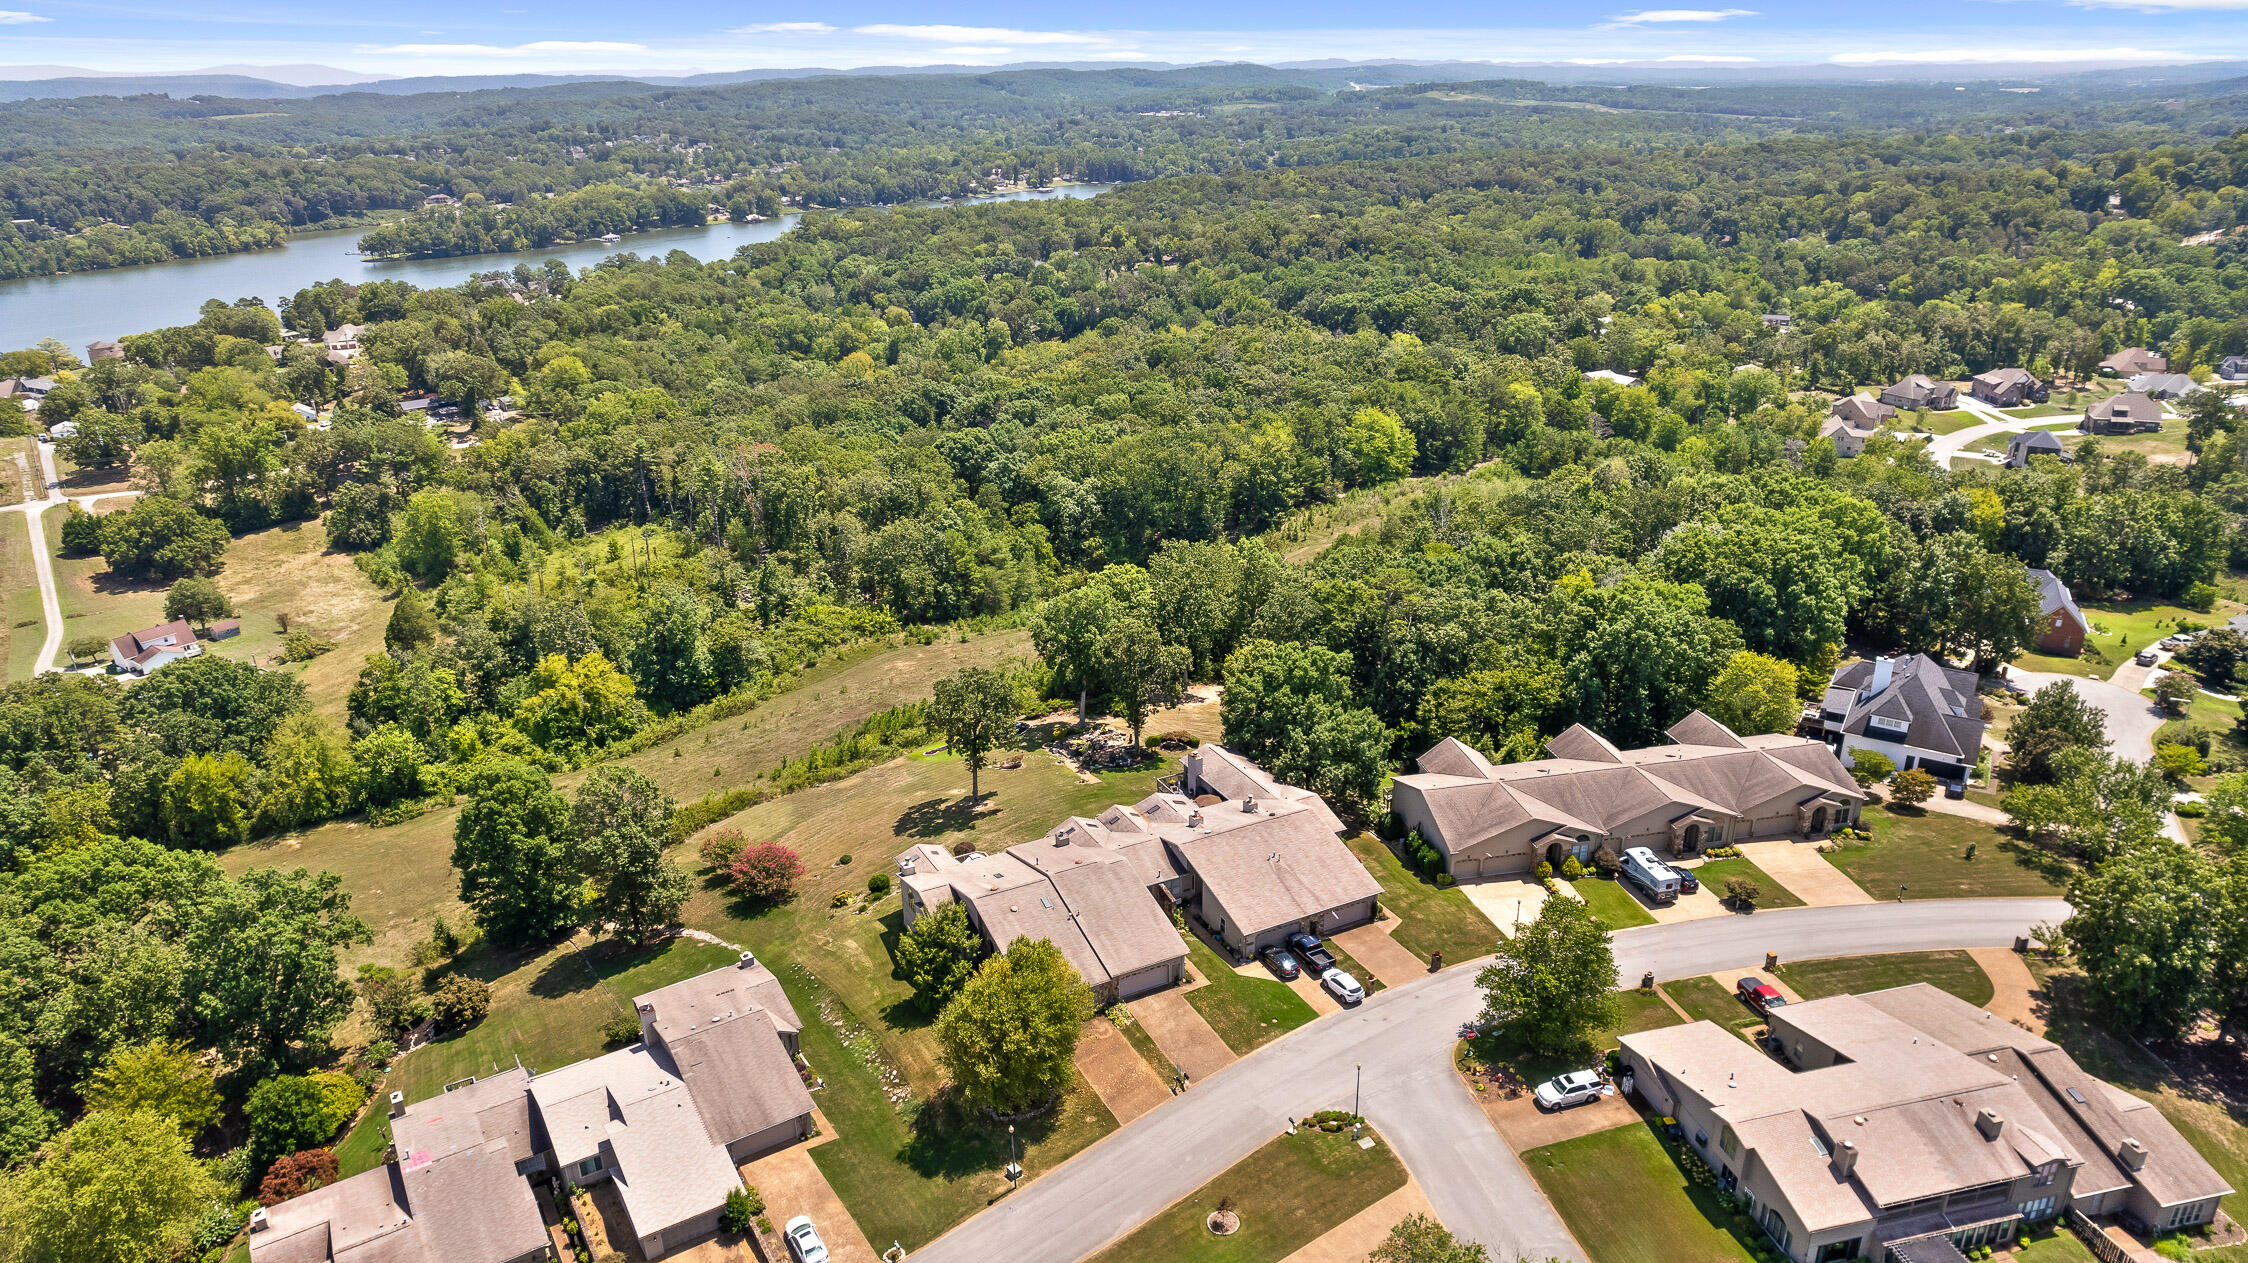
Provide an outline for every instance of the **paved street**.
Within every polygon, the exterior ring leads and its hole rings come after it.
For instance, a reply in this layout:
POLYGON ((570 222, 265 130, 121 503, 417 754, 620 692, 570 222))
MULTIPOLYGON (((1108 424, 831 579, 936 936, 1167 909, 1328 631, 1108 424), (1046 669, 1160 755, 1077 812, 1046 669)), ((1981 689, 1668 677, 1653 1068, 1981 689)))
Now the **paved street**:
POLYGON ((2033 672, 2007 667, 2004 672, 2030 694, 2053 682, 2066 683, 2107 715, 2107 732, 2112 753, 2142 764, 2153 759, 2153 735, 2167 720, 2150 698, 2117 684, 2068 675, 2033 672))
MULTIPOLYGON (((1322 1018, 1224 1069, 1072 1159, 912 1256, 932 1263, 1067 1262, 1082 1258, 1187 1194, 1279 1133, 1291 1118, 1351 1103, 1355 1068, 1364 1067, 1363 1112, 1394 1146, 1448 1228, 1489 1247, 1494 1258, 1581 1258, 1567 1231, 1449 1067, 1457 1030, 1478 1011, 1473 967, 1464 965, 1378 993, 1354 1009, 1322 1018)), ((2066 904, 2057 899, 1927 901, 1794 909, 1633 929, 1614 935, 1620 980, 1633 986, 1648 969, 1662 980, 1761 965, 1768 950, 1787 960, 1833 955, 2008 945, 2033 924, 2065 918, 2066 904)))

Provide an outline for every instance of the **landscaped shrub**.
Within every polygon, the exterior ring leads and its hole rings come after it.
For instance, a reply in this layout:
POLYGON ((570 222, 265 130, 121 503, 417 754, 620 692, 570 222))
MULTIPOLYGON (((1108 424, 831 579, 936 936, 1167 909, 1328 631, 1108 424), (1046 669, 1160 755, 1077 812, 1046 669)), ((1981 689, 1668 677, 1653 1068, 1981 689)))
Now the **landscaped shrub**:
POLYGON ((1566 880, 1575 881, 1583 878, 1586 873, 1585 866, 1572 854, 1565 858, 1560 870, 1560 876, 1566 880))
POLYGON ((846 906, 851 902, 851 895, 846 891, 838 891, 831 897, 831 907, 838 908, 846 906))
POLYGON ((1726 879, 1724 886, 1726 903, 1737 908, 1754 908, 1761 895, 1761 886, 1754 879, 1744 876, 1734 876, 1726 879))
POLYGON ((730 889, 744 898, 762 902, 784 902, 793 896, 796 883, 803 876, 804 866, 795 851, 775 843, 764 843, 744 848, 728 867, 730 889))
POLYGON ((1536 867, 1534 876, 1541 881, 1549 881, 1554 876, 1554 869, 1550 863, 1542 861, 1536 867))
POLYGON ((489 987, 481 981, 463 976, 456 976, 447 980, 431 998, 431 1010, 439 1025, 450 1030, 464 1029, 483 1019, 489 1011, 491 1000, 489 987))
POLYGON ((1440 872, 1433 878, 1433 884, 1440 889, 1449 889, 1457 884, 1457 880, 1450 872, 1440 872))
POLYGON ((720 1219, 720 1227, 726 1231, 739 1234, 746 1233, 754 1227, 756 1219, 764 1210, 764 1204, 761 1197, 754 1188, 734 1190, 727 1195, 720 1219))
POLYGON ((258 1199, 260 1204, 269 1207, 332 1182, 338 1177, 338 1162, 333 1150, 323 1148, 297 1152, 281 1158, 270 1167, 259 1188, 258 1199))
POLYGON ((1613 853, 1604 849, 1594 851, 1591 868, 1602 877, 1613 878, 1620 874, 1621 866, 1619 858, 1613 853))
POLYGON ((1331 1133, 1338 1132, 1363 1122, 1362 1118, 1347 1111, 1335 1110, 1324 1110, 1311 1115, 1307 1122, 1323 1131, 1331 1133))
POLYGON ((1709 859, 1715 859, 1738 858, 1741 853, 1737 846, 1728 845, 1706 849, 1704 856, 1709 859))
POLYGON ((247 1215, 225 1200, 214 1200, 191 1223, 187 1231, 187 1240, 191 1248, 196 1252, 214 1251, 228 1242, 240 1229, 247 1215))
POLYGON ((866 885, 869 894, 878 897, 886 895, 892 887, 892 878, 888 873, 878 872, 869 876, 866 885))
POLYGON ((745 847, 747 839, 739 829, 713 829, 705 834, 698 845, 699 854, 705 866, 713 870, 723 871, 729 868, 745 847))
POLYGON ((626 1047, 639 1041, 641 1034, 641 1026, 636 1016, 620 1014, 603 1023, 601 1031, 605 1048, 612 1049, 626 1047))
POLYGON ((2176 815, 2187 818, 2200 818, 2207 815, 2207 807, 2205 803, 2197 800, 2178 802, 2175 806, 2176 815))

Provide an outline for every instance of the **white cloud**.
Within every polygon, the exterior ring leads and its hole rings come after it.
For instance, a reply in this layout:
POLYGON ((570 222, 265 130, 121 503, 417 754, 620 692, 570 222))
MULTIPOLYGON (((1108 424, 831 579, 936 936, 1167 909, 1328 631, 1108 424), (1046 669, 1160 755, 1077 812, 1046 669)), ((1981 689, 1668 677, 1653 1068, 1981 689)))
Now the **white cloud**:
POLYGON ((642 53, 649 51, 644 44, 603 41, 538 41, 517 46, 503 46, 461 43, 411 43, 363 49, 370 54, 416 57, 476 57, 527 58, 556 53, 642 53))
POLYGON ((22 11, 0 10, 0 25, 18 25, 51 21, 51 19, 40 15, 22 11))
POLYGON ((816 21, 784 21, 758 23, 731 28, 726 33, 735 35, 768 34, 820 34, 831 33, 839 29, 827 23, 816 21))
POLYGON ((1663 62, 1721 63, 1755 63, 1759 59, 1748 56, 1716 55, 1696 55, 1686 54, 1665 56, 1656 60, 1663 62))
POLYGON ((1701 23, 1718 22, 1737 17, 1756 16, 1756 11, 1734 8, 1717 10, 1699 9, 1672 9, 1650 10, 1612 16, 1610 22, 1631 25, 1665 23, 1701 23))
POLYGON ((1840 65, 1875 65, 1891 63, 1946 63, 1973 64, 2015 62, 2043 63, 2143 61, 2147 62, 2170 61, 2189 62, 2227 59, 2219 55, 2121 47, 2027 49, 2019 47, 1854 52, 1835 54, 1827 60, 1840 65))
POLYGON ((1110 42, 1106 37, 1076 32, 1040 31, 938 24, 902 24, 878 23, 852 28, 859 34, 931 41, 949 44, 980 43, 1003 43, 1009 45, 1036 44, 1104 44, 1110 42))
POLYGON ((2248 9, 2248 0, 2066 0, 2075 7, 2127 9, 2145 11, 2224 11, 2248 9))

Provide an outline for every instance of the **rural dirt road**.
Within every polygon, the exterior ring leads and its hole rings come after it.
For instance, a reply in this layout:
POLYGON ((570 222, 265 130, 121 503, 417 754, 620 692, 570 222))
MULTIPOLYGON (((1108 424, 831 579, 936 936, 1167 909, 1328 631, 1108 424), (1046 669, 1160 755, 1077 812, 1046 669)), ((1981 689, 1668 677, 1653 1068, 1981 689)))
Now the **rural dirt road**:
POLYGON ((34 669, 34 674, 50 672, 63 640, 63 620, 51 557, 47 548, 42 519, 46 509, 68 502, 62 490, 51 445, 43 441, 36 444, 41 462, 44 497, 0 510, 25 513, 36 577, 40 586, 45 635, 34 669))

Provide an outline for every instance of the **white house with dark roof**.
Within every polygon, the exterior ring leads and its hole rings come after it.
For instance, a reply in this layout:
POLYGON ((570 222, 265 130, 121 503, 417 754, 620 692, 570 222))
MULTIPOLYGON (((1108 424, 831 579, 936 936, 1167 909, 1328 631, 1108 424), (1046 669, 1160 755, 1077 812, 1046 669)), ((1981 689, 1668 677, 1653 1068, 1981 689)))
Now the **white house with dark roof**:
POLYGON ((800 1021, 772 972, 746 953, 738 963, 635 997, 643 1039, 627 1048, 542 1073, 519 1066, 408 1105, 400 1092, 391 1094, 392 1159, 383 1166, 257 1213, 250 1228, 251 1263, 520 1263, 547 1258, 547 1237, 530 1179, 558 1178, 573 1186, 610 1183, 626 1216, 610 1232, 631 1232, 643 1257, 655 1258, 715 1233, 727 1194, 740 1187, 739 1162, 808 1135, 813 1104, 793 1057, 800 1021))
POLYGON ((115 637, 111 641, 112 661, 119 670, 143 676, 169 663, 201 654, 200 642, 185 619, 177 619, 165 624, 115 637))
POLYGON ((1826 739, 1845 765, 1853 763, 1858 750, 1872 750, 1889 757, 1897 769, 1925 768, 1941 780, 1965 780, 1978 760, 1984 729, 1976 674, 1949 668, 1924 653, 1855 662, 1836 671, 1823 697, 1821 719, 1826 739))
POLYGON ((1627 1081, 1655 1112, 1674 1120, 1683 1136, 1784 1256, 1802 1263, 1876 1258, 1887 1263, 1963 1263, 1968 1248, 2014 1241, 2029 1224, 2049 1222, 2068 1211, 2113 1216, 2142 1231, 2169 1231, 2211 1222, 2230 1186, 2151 1104, 2084 1072, 2061 1047, 1922 982, 1894 989, 1786 1005, 1770 1012, 1771 1053, 1708 1021, 1621 1036, 1627 1081))
POLYGON ((1601 849, 1616 854, 1637 846, 1687 856, 1714 846, 1758 838, 1817 837, 1854 822, 1865 796, 1827 747, 1817 740, 1781 735, 1741 736, 1697 710, 1668 730, 1672 745, 1625 751, 1579 724, 1547 743, 1548 759, 1498 765, 1457 739, 1448 738, 1419 757, 1415 772, 1393 778, 1391 804, 1407 828, 1417 831, 1444 856, 1448 871, 1460 879, 1518 874, 1573 856, 1583 863, 1601 849))

